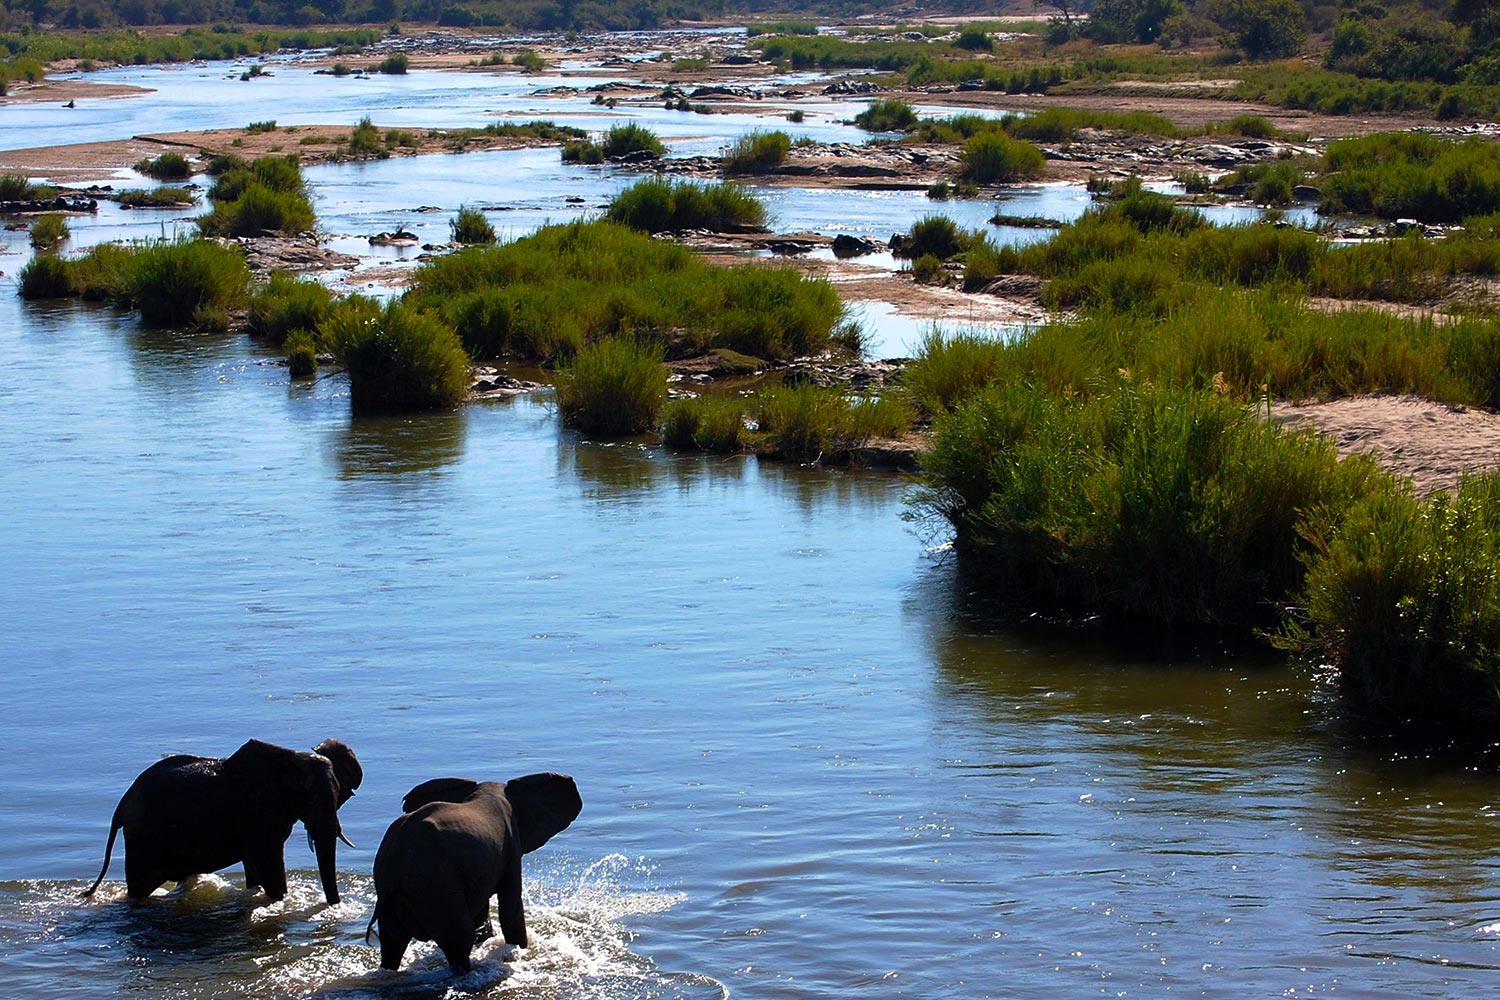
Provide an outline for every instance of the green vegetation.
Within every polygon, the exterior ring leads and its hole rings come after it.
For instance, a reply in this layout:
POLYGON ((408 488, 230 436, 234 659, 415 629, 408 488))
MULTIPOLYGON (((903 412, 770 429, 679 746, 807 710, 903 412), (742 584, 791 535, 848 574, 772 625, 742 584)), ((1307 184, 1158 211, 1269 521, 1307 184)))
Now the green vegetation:
POLYGON ((131 261, 127 285, 129 296, 147 326, 188 326, 199 329, 228 329, 231 312, 245 303, 250 277, 244 258, 238 251, 207 240, 178 239, 143 245, 137 248, 131 261))
POLYGON ((874 101, 862 112, 855 116, 854 122, 861 129, 872 132, 909 132, 915 129, 918 123, 918 116, 914 108, 904 101, 893 99, 882 99, 874 101))
POLYGON ((734 396, 701 396, 668 401, 663 412, 663 442, 670 448, 687 451, 692 450, 723 454, 737 453, 749 447, 750 436, 745 424, 745 399, 734 396))
POLYGON ((277 125, 276 120, 267 120, 259 122, 253 122, 247 125, 245 131, 250 134, 270 133, 276 131, 277 125))
POLYGON ((0 201, 24 201, 53 196, 55 190, 46 186, 34 184, 24 177, 16 174, 2 174, 0 178, 0 201))
POLYGON ((684 249, 606 220, 545 227, 531 235, 500 246, 471 248, 424 264, 414 273, 411 303, 440 313, 455 327, 471 355, 484 359, 507 354, 531 359, 560 360, 576 354, 582 346, 613 335, 672 345, 675 352, 700 353, 714 347, 727 347, 758 358, 785 358, 824 351, 842 317, 842 305, 830 284, 801 277, 795 270, 767 266, 715 267, 684 249))
POLYGON ((511 63, 527 73, 539 73, 547 67, 546 61, 534 50, 524 49, 514 55, 511 63))
POLYGON ((390 75, 403 75, 407 73, 409 64, 409 57, 404 53, 397 52, 387 56, 371 68, 372 72, 390 75))
POLYGON ((135 164, 135 171, 157 180, 181 180, 190 177, 193 171, 190 162, 182 154, 175 152, 165 152, 154 158, 145 158, 135 164))
POLYGON ((689 229, 705 229, 718 232, 763 228, 766 218, 764 206, 751 195, 732 183, 703 183, 651 177, 638 181, 615 196, 605 214, 609 219, 649 233, 678 232, 689 229))
POLYGON ((368 115, 359 120, 346 141, 345 152, 349 158, 357 160, 389 158, 390 153, 379 131, 368 115))
POLYGON ((401 301, 393 301, 382 309, 367 300, 356 299, 335 309, 323 325, 323 338, 348 372, 353 410, 358 413, 444 409, 456 405, 467 395, 469 359, 452 327, 433 314, 401 301))
POLYGON ((590 434, 606 436, 622 436, 642 433, 655 427, 659 413, 666 399, 667 369, 662 363, 663 347, 659 344, 646 344, 629 339, 610 336, 580 348, 573 360, 558 370, 557 396, 564 423, 590 434))
POLYGON ((785 132, 754 129, 745 133, 730 147, 723 160, 723 169, 726 174, 733 175, 766 173, 783 164, 792 145, 792 140, 785 132))
POLYGON ((492 225, 481 210, 461 206, 455 217, 449 221, 452 242, 464 244, 493 244, 496 240, 496 235, 492 225))
POLYGON ((167 208, 187 206, 195 203, 197 199, 193 192, 184 188, 167 185, 161 185, 151 189, 129 189, 118 192, 114 199, 122 206, 132 208, 167 208))
POLYGON ((614 159, 637 154, 643 154, 650 157, 660 157, 666 152, 666 148, 654 133, 648 128, 631 123, 616 125, 607 130, 600 144, 600 149, 606 159, 614 159))
POLYGON ((1006 183, 1040 177, 1045 166, 1045 158, 1039 148, 1025 140, 1015 139, 1000 133, 980 133, 966 140, 960 158, 960 177, 978 183, 1006 183))
POLYGON ((56 249, 69 238, 71 234, 65 217, 59 213, 47 213, 37 218, 31 225, 29 235, 30 244, 37 252, 44 252, 56 249))
POLYGON ((1372 214, 1387 218, 1408 217, 1430 222, 1457 222, 1471 216, 1500 213, 1500 147, 1478 138, 1455 143, 1419 133, 1385 133, 1331 143, 1324 158, 1321 211, 1372 214))
POLYGON ((816 36, 817 32, 817 26, 810 22, 781 20, 751 24, 746 27, 747 36, 753 38, 764 35, 816 36))
POLYGON ((1282 632, 1281 645, 1335 668, 1342 689, 1358 711, 1388 725, 1450 739, 1456 734, 1492 732, 1500 716, 1500 574, 1500 477, 1493 475, 1465 480, 1454 495, 1439 494, 1430 504, 1416 500, 1407 491, 1393 487, 1373 492, 1347 512, 1340 531, 1305 530, 1313 548, 1295 620, 1282 632))
POLYGON ((762 391, 755 399, 757 427, 766 447, 780 455, 806 461, 838 462, 847 459, 850 452, 870 439, 900 437, 909 429, 912 415, 906 404, 895 398, 852 397, 811 385, 762 391))
POLYGON ((561 160, 565 163, 600 164, 604 162, 604 154, 602 148, 596 143, 587 139, 576 139, 563 142, 561 150, 561 160))
POLYGON ((29 300, 42 300, 71 297, 78 294, 70 262, 55 254, 43 253, 36 255, 21 268, 17 275, 19 296, 29 300))
POLYGON ((312 335, 315 347, 317 331, 331 313, 334 297, 330 289, 313 281, 301 280, 283 271, 274 271, 266 283, 258 287, 250 294, 246 323, 249 333, 281 346, 294 334, 312 335))
POLYGON ((305 189, 296 156, 263 156, 244 166, 230 166, 219 175, 208 196, 214 207, 210 213, 198 219, 198 226, 205 236, 250 236, 268 233, 296 234, 313 230, 316 219, 305 189))

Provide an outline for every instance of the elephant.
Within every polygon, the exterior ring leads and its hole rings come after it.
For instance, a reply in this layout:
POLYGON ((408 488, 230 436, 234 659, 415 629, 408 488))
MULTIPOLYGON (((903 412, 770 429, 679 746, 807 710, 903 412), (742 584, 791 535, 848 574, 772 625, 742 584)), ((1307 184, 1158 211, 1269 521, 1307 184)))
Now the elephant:
POLYGON ((301 821, 315 850, 324 896, 330 905, 339 903, 336 875, 336 839, 354 847, 343 833, 336 813, 362 783, 363 771, 352 750, 339 740, 326 739, 307 753, 252 739, 227 758, 168 755, 142 772, 123 795, 112 817, 102 872, 83 897, 92 896, 107 873, 117 832, 125 833, 127 895, 132 901, 146 898, 163 883, 215 871, 243 861, 247 890, 262 887, 270 901, 281 901, 288 890, 283 849, 295 822, 301 821))
POLYGON ((377 899, 365 939, 377 925, 382 969, 398 970, 411 939, 435 941, 455 973, 470 972, 472 946, 494 934, 489 918, 489 897, 497 897, 499 919, 505 942, 522 948, 529 945, 521 897, 522 855, 534 851, 571 824, 583 807, 574 779, 557 773, 536 773, 502 783, 440 777, 415 786, 402 801, 403 814, 387 829, 374 861, 374 877, 377 899))

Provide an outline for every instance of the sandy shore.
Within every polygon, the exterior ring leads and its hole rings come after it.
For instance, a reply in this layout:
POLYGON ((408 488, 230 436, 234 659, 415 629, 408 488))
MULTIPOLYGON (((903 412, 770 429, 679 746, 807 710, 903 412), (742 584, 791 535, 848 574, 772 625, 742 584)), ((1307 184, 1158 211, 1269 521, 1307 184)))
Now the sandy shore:
POLYGON ((122 84, 97 83, 84 80, 44 80, 37 83, 14 82, 10 84, 10 93, 0 97, 0 106, 16 104, 51 102, 62 104, 77 100, 130 97, 153 92, 153 88, 122 84))

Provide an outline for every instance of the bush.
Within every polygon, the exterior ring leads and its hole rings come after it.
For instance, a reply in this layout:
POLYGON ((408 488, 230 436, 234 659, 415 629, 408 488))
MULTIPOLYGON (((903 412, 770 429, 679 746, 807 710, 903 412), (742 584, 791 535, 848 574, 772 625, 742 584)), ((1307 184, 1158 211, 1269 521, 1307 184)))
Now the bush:
POLYGON ((850 398, 836 391, 811 385, 763 391, 756 400, 756 424, 767 449, 777 455, 805 461, 837 462, 847 460, 852 451, 871 439, 899 437, 910 428, 911 413, 904 403, 891 398, 850 398))
POLYGON ((452 241, 463 244, 493 244, 496 240, 496 235, 492 225, 484 214, 480 210, 461 206, 456 216, 450 220, 450 232, 452 241))
POLYGON ((737 397, 703 396, 671 400, 666 405, 663 417, 663 441, 668 447, 680 450, 695 450, 723 454, 739 452, 747 447, 748 435, 744 420, 745 402, 737 397))
POLYGON ((653 428, 666 398, 667 370, 662 363, 663 349, 622 338, 609 337, 580 349, 573 361, 558 372, 557 395, 564 423, 590 434, 620 436, 642 433, 653 428))
POLYGON ((205 236, 253 236, 268 233, 297 234, 311 231, 316 223, 315 213, 305 195, 269 189, 257 182, 252 182, 235 200, 216 204, 211 213, 196 220, 200 230, 205 236))
POLYGON ((182 154, 174 152, 165 152, 154 158, 145 158, 137 162, 134 169, 138 172, 157 180, 181 180, 192 176, 192 168, 190 163, 182 154))
POLYGON ((981 51, 988 52, 993 50, 994 42, 989 33, 980 28, 971 26, 963 29, 954 44, 958 47, 970 51, 981 51))
POLYGON ((1006 348, 1004 343, 994 338, 971 333, 946 334, 935 328, 925 336, 916 359, 903 374, 903 383, 914 401, 930 416, 950 411, 966 398, 998 377, 1004 366, 1006 348))
POLYGON ((756 129, 743 134, 730 148, 723 160, 723 169, 726 174, 751 174, 768 172, 784 162, 792 144, 789 135, 780 131, 767 131, 756 129))
POLYGON ((77 293, 70 262, 55 254, 38 254, 25 264, 18 273, 18 292, 23 299, 36 300, 71 297, 77 293))
POLYGON ((280 345, 297 333, 314 335, 328 316, 334 299, 333 291, 313 281, 300 280, 283 271, 274 271, 267 282, 255 290, 250 297, 246 326, 250 333, 280 345))
POLYGON ((288 337, 285 343, 289 374, 293 378, 303 378, 313 375, 317 369, 317 344, 316 335, 308 332, 298 332, 288 337))
POLYGON ((720 232, 761 228, 767 220, 764 205, 736 185, 728 183, 702 183, 651 177, 639 181, 615 195, 605 215, 609 219, 649 233, 702 229, 720 232))
POLYGON ((392 302, 378 312, 364 299, 334 310, 323 326, 323 336, 348 372, 353 410, 358 413, 444 409, 454 407, 467 395, 469 383, 469 360, 454 330, 435 315, 403 302, 392 302))
POLYGON ((70 237, 70 230, 65 217, 59 213, 47 213, 37 218, 31 225, 29 236, 31 246, 38 252, 54 250, 70 237))
POLYGON ((960 177, 979 183, 1006 183, 1040 177, 1045 167, 1045 158, 1039 148, 1027 141, 996 133, 980 133, 966 140, 960 156, 960 177))
POLYGON ((1310 554, 1298 621, 1283 632, 1281 644, 1335 667, 1340 685, 1357 710, 1385 724, 1443 738, 1480 736, 1487 741, 1500 719, 1500 677, 1500 573, 1500 479, 1493 474, 1464 480, 1455 497, 1440 493, 1429 506, 1393 487, 1368 496, 1333 530, 1308 531, 1316 550, 1310 554))
POLYGON ((914 223, 906 235, 905 243, 898 248, 900 256, 910 259, 932 256, 940 261, 949 259, 964 251, 980 237, 976 234, 961 232, 953 221, 945 216, 928 215, 914 223))
POLYGON ((407 73, 409 64, 409 57, 403 53, 393 53, 382 60, 373 67, 374 72, 390 75, 403 75, 407 73))
POLYGON ((512 59, 513 64, 527 73, 538 73, 545 69, 547 65, 546 61, 535 51, 527 49, 517 52, 512 59))
POLYGON ((379 130, 373 123, 370 117, 364 116, 351 131, 346 145, 347 155, 354 159, 381 159, 388 158, 390 154, 382 138, 379 130))
POLYGON ((933 445, 923 462, 926 487, 914 498, 918 516, 934 516, 952 525, 961 561, 1026 601, 1170 624, 1261 625, 1273 623, 1302 580, 1302 559, 1312 548, 1303 536, 1313 511, 1322 523, 1334 523, 1378 481, 1372 462, 1361 459, 1339 461, 1332 443, 1312 435, 1293 434, 1256 417, 1249 409, 1219 394, 1120 385, 1115 390, 1066 397, 1017 380, 988 387, 935 421, 933 445))
POLYGON ((98 244, 88 250, 84 255, 69 262, 75 293, 88 301, 106 301, 127 307, 131 304, 131 274, 141 247, 112 244, 98 244))
POLYGON ((206 329, 228 329, 231 311, 244 303, 250 279, 248 267, 239 251, 210 241, 180 239, 143 246, 135 252, 128 275, 128 294, 147 326, 176 326, 206 329))
POLYGON ((854 119, 856 126, 866 131, 875 132, 912 132, 918 125, 918 117, 914 108, 904 101, 892 99, 882 99, 874 101, 854 119))
POLYGON ((615 159, 636 154, 643 154, 652 158, 660 157, 666 152, 666 148, 651 129, 631 123, 613 126, 606 132, 599 146, 605 159, 615 159))
POLYGON ((590 140, 580 139, 565 141, 561 148, 561 160, 565 163, 597 164, 604 163, 604 150, 596 143, 590 140))
POLYGON ((135 208, 172 208, 190 205, 196 203, 196 195, 188 189, 166 185, 161 185, 151 189, 131 189, 120 191, 116 196, 116 201, 124 207, 135 208))

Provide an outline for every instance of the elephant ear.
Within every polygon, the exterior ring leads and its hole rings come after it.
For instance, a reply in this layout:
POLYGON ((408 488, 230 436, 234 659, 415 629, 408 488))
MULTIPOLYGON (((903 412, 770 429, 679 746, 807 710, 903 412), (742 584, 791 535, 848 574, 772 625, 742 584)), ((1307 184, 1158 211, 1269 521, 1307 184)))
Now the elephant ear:
POLYGON ((410 790, 403 799, 402 810, 406 813, 412 812, 432 802, 464 802, 478 789, 478 783, 469 779, 446 777, 428 780, 410 790))
POLYGON ((362 783, 363 771, 351 748, 339 740, 329 738, 319 743, 313 748, 313 752, 327 759, 332 766, 338 786, 337 803, 341 807, 362 783))
POLYGON ((505 784, 505 795, 510 804, 522 853, 528 853, 541 847, 558 833, 567 828, 582 810, 582 799, 571 776, 549 772, 528 775, 510 780, 505 784))

